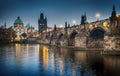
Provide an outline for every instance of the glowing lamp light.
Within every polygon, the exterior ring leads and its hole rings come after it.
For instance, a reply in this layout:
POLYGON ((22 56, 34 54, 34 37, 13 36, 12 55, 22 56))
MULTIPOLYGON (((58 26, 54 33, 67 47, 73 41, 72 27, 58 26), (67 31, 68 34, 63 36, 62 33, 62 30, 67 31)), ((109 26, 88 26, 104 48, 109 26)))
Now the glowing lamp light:
POLYGON ((61 23, 60 27, 63 28, 64 27, 61 23))
POLYGON ((101 15, 100 14, 100 13, 96 13, 96 17, 98 21, 101 15))
POLYGON ((120 15, 117 14, 116 17, 119 18, 120 18, 120 15))
POLYGON ((75 25, 76 23, 75 19, 74 21, 73 19, 72 24, 75 25))

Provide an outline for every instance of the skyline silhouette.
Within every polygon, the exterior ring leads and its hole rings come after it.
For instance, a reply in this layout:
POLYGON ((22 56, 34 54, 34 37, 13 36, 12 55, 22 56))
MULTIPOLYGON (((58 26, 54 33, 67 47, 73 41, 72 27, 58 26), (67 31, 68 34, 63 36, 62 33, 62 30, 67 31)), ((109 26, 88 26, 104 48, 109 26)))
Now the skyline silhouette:
POLYGON ((97 20, 95 16, 97 14, 95 13, 100 13, 100 18, 98 19, 105 19, 110 17, 112 9, 112 6, 115 5, 116 7, 117 14, 120 14, 120 1, 118 0, 85 0, 16 0, 18 1, 14 0, 9 1, 7 0, 0 0, 0 8, 1 12, 0 17, 0 25, 4 24, 5 21, 7 25, 7 27, 12 26, 15 20, 18 16, 20 16, 24 23, 24 25, 27 25, 29 23, 35 27, 37 30, 38 26, 38 19, 40 16, 41 11, 47 18, 48 22, 48 26, 54 26, 55 23, 57 26, 64 25, 65 21, 72 25, 72 21, 76 21, 76 24, 80 24, 81 18, 81 16, 86 12, 87 20, 91 22, 97 20))

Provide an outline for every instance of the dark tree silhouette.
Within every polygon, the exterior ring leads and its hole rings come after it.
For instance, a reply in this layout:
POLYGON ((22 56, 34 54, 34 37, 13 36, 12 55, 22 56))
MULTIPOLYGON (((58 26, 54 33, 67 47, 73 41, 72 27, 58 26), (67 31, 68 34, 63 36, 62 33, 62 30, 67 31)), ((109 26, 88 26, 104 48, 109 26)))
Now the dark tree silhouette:
POLYGON ((27 34, 26 33, 22 33, 21 36, 25 38, 27 37, 27 34))

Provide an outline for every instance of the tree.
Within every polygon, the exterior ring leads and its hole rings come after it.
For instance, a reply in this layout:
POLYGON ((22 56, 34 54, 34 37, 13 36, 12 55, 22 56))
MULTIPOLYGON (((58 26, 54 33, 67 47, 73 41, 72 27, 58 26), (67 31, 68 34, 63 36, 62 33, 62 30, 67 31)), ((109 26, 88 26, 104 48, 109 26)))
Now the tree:
POLYGON ((4 43, 2 44, 6 43, 9 43, 10 41, 10 30, 6 28, 1 28, 0 26, 0 44, 4 43))
POLYGON ((26 33, 22 33, 21 36, 25 38, 24 39, 28 36, 27 35, 26 33))

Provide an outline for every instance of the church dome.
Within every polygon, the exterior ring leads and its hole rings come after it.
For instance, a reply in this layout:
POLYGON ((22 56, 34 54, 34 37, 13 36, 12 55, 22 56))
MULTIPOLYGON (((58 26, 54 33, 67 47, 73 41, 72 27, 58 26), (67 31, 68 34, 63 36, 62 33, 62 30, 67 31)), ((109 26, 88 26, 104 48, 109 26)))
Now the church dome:
POLYGON ((15 24, 23 24, 23 22, 20 18, 19 16, 18 16, 14 23, 15 24))

